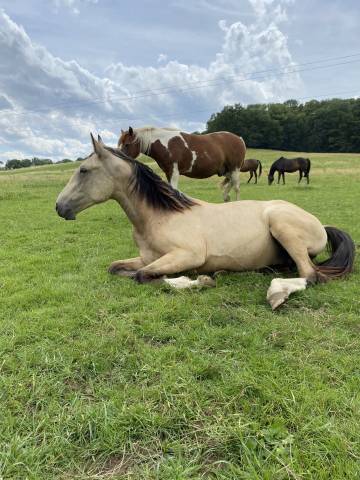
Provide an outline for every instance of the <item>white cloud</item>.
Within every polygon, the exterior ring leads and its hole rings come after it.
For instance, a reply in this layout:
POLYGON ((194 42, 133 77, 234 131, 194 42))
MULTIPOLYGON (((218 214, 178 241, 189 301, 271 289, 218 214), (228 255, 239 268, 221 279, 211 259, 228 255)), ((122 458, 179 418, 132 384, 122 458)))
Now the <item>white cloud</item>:
POLYGON ((166 54, 162 53, 161 52, 158 56, 157 61, 158 63, 162 63, 167 61, 168 57, 166 54))
POLYGON ((9 109, 13 108, 13 106, 9 99, 8 99, 6 95, 0 94, 0 111, 4 109, 9 109))
MULTIPOLYGON (((25 30, 0 11, 0 50, 2 54, 0 70, 0 131, 4 141, 0 151, 22 151, 27 156, 49 156, 57 159, 84 155, 89 148, 88 134, 90 130, 103 132, 104 140, 115 144, 120 129, 129 124, 140 125, 152 123, 160 125, 175 124, 190 132, 205 127, 194 112, 208 110, 201 118, 208 118, 212 112, 222 108, 225 103, 241 102, 246 103, 279 100, 289 98, 302 85, 298 75, 274 76, 271 72, 260 74, 256 72, 272 69, 283 69, 293 63, 286 39, 278 24, 285 19, 283 11, 286 0, 249 0, 254 9, 255 21, 247 25, 239 21, 228 25, 224 20, 219 23, 224 36, 223 43, 213 60, 206 66, 169 61, 164 53, 159 55, 157 66, 130 66, 120 63, 109 65, 103 77, 96 76, 74 61, 66 61, 52 55, 47 49, 32 42, 25 30)), ((81 0, 55 0, 60 4, 75 8, 79 6, 81 0)), ((229 0, 223 0, 218 4, 224 7, 229 0)), ((236 7, 236 2, 229 2, 236 7)))

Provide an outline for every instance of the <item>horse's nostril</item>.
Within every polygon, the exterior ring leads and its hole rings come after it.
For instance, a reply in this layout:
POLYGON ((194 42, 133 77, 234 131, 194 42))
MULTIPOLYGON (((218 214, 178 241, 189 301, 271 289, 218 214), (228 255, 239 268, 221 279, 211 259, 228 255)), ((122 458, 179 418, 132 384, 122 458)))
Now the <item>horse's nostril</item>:
POLYGON ((58 212, 58 203, 56 203, 55 208, 56 212, 58 212))

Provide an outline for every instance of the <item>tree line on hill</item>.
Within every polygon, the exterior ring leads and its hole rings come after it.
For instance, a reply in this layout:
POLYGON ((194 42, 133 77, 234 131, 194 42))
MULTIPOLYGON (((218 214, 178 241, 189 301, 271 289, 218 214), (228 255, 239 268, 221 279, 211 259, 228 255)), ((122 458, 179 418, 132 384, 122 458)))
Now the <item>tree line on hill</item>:
MULTIPOLYGON (((34 166, 48 165, 54 163, 53 160, 49 159, 43 159, 36 157, 31 158, 33 159, 15 159, 7 160, 3 168, 3 169, 7 170, 23 168, 34 166)), ((72 162, 72 160, 65 158, 55 163, 66 163, 72 162)))
POLYGON ((300 103, 295 100, 289 100, 283 103, 259 104, 244 106, 238 104, 225 106, 221 112, 213 114, 207 123, 206 133, 224 130, 232 132, 243 137, 248 147, 259 148, 298 151, 319 152, 349 152, 360 153, 360 99, 333 99, 321 101, 314 100, 304 103, 300 103))
MULTIPOLYGON (((245 106, 238 104, 225 106, 220 112, 212 114, 203 133, 209 133, 219 131, 230 131, 244 138, 247 147, 292 151, 319 152, 337 152, 360 153, 360 98, 342 99, 335 99, 319 101, 315 100, 300 104, 297 100, 289 100, 282 103, 252 104, 245 106)), ((42 159, 35 157, 31 159, 16 159, 8 160, 3 167, 0 161, 0 168, 8 170, 55 163, 50 159, 42 159)), ((71 162, 71 159, 62 159, 59 163, 71 162)), ((78 161, 83 159, 78 157, 78 161)))

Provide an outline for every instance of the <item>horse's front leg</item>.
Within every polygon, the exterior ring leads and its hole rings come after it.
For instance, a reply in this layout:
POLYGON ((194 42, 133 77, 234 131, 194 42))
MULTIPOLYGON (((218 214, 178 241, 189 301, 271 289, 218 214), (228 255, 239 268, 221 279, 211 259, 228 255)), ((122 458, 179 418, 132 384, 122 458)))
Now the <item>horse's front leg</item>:
MULTIPOLYGON (((166 275, 173 274, 195 269, 203 265, 205 261, 205 255, 197 252, 179 249, 176 249, 166 254, 138 271, 135 278, 139 283, 145 283, 150 282, 155 279, 158 279, 166 275)), ((193 281, 192 281, 186 277, 180 277, 176 279, 164 279, 163 281, 175 287, 181 288, 190 287, 196 284, 209 284, 213 281, 208 277, 202 276, 197 280, 204 279, 198 283, 193 281), (205 279, 205 283, 201 282, 205 279)))
POLYGON ((108 272, 115 275, 130 277, 134 277, 137 271, 145 266, 145 265, 141 257, 137 257, 135 258, 127 259, 115 261, 111 263, 108 269, 108 272))
POLYGON ((172 171, 170 177, 170 182, 171 186, 175 189, 178 189, 179 175, 180 175, 179 172, 178 163, 174 162, 172 167, 172 171))
POLYGON ((237 201, 239 197, 240 183, 240 169, 235 169, 231 174, 231 184, 235 191, 235 198, 237 201))
POLYGON ((231 182, 231 178, 229 173, 225 173, 225 178, 222 183, 223 190, 223 194, 224 202, 226 202, 230 201, 230 195, 229 193, 231 189, 232 184, 231 182))

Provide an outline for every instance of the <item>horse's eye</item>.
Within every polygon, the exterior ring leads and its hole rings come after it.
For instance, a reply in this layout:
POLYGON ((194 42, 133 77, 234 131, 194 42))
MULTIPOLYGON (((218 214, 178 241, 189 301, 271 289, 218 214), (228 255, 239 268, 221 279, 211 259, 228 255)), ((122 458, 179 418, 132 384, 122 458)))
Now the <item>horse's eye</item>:
POLYGON ((85 167, 81 167, 80 169, 80 173, 82 174, 86 174, 88 171, 85 167))

